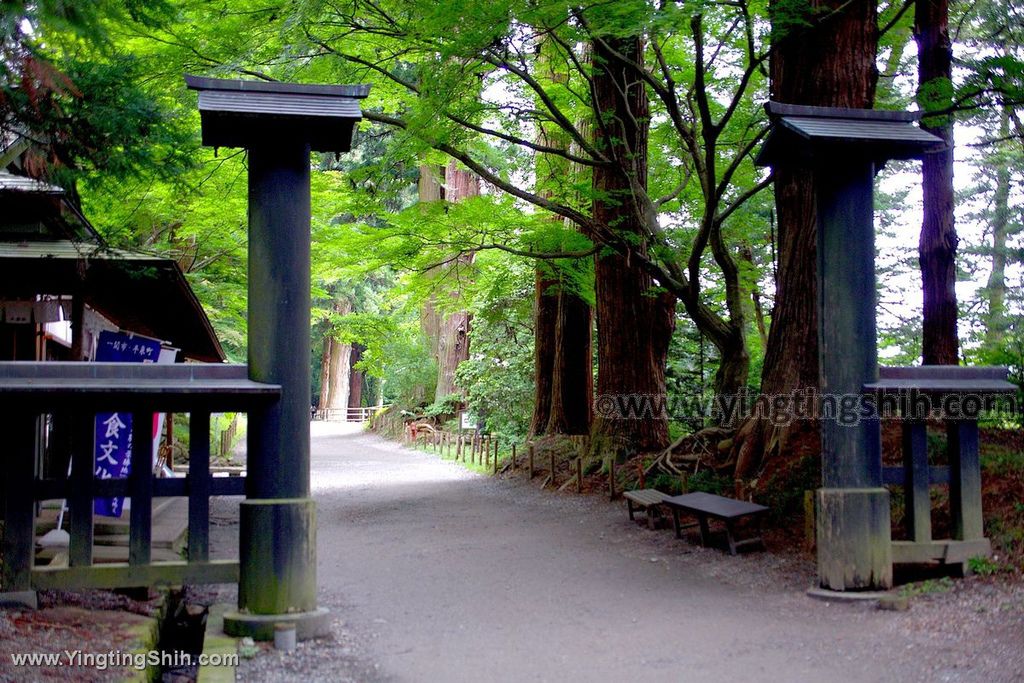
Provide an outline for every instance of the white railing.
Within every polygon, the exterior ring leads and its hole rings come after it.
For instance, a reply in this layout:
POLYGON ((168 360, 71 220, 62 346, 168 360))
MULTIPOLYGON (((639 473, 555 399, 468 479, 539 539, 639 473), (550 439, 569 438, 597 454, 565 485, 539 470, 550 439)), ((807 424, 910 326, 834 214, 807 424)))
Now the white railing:
POLYGON ((382 406, 359 407, 355 408, 317 409, 313 414, 313 419, 318 421, 351 422, 364 422, 369 420, 377 411, 390 407, 390 403, 382 406))

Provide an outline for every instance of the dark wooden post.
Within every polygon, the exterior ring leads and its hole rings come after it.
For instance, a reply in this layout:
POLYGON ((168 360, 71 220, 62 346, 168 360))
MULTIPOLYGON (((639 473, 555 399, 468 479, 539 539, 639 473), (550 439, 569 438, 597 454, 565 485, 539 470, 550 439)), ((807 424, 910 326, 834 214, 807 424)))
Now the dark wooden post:
POLYGON ((198 90, 204 145, 248 148, 249 257, 248 308, 248 345, 249 376, 253 381, 281 385, 281 399, 274 405, 249 412, 247 499, 240 506, 240 574, 237 611, 224 616, 225 630, 231 635, 270 639, 275 622, 294 622, 300 639, 325 634, 330 626, 328 610, 316 608, 316 579, 315 504, 310 495, 309 432, 310 406, 310 151, 348 152, 356 122, 360 120, 359 100, 367 96, 368 86, 323 86, 185 77, 190 89, 198 90), (316 98, 316 109, 307 106, 311 96, 316 98))
POLYGON ((188 489, 188 561, 193 562, 206 562, 209 558, 209 551, 210 439, 210 414, 205 412, 191 412, 189 419, 189 469, 187 477, 188 489))
POLYGON ((915 542, 923 543, 931 541, 931 506, 929 486, 930 474, 928 461, 926 423, 922 420, 905 418, 902 427, 902 447, 904 466, 906 477, 904 484, 905 500, 905 525, 909 539, 915 542))
POLYGON ((512 442, 511 449, 511 465, 510 467, 512 472, 516 471, 517 464, 516 459, 516 444, 512 442))
POLYGON ((949 489, 952 524, 952 537, 957 540, 969 540, 984 538, 983 525, 980 472, 978 427, 975 420, 964 419, 949 422, 948 456, 950 471, 950 482, 949 489))
POLYGON ((71 490, 68 500, 70 517, 69 532, 70 536, 69 555, 69 565, 74 567, 92 565, 94 498, 93 500, 94 466, 94 434, 95 416, 91 414, 76 414, 73 418, 72 464, 71 473, 71 490))
MULTIPOLYGON (((4 424, 7 441, 5 451, 7 455, 3 480, 4 494, 3 573, 3 591, 8 592, 30 591, 35 539, 35 502, 33 497, 34 465, 34 427, 36 423, 36 415, 22 412, 12 412, 0 418, 4 424)), ((93 468, 89 462, 86 470, 91 478, 93 468)))
POLYGON ((582 461, 582 457, 577 457, 575 465, 576 465, 576 487, 577 493, 582 493, 583 476, 582 461))
POLYGON ((151 556, 152 518, 153 464, 152 459, 153 449, 152 426, 154 415, 150 412, 133 412, 132 417, 132 458, 128 481, 128 488, 131 499, 129 546, 129 565, 142 565, 149 564, 151 556))
POLYGON ((535 447, 533 442, 528 442, 528 458, 527 462, 528 468, 528 477, 531 481, 534 476, 534 463, 535 447))
POLYGON ((833 158, 816 173, 818 224, 818 293, 820 390, 824 401, 833 400, 837 414, 821 417, 823 488, 818 491, 817 538, 819 579, 822 587, 837 590, 884 588, 892 586, 892 561, 889 492, 882 486, 880 429, 877 415, 859 415, 864 386, 878 379, 875 304, 873 201, 874 164, 864 159, 848 158, 838 165, 833 158), (859 412, 850 414, 850 404, 859 412))

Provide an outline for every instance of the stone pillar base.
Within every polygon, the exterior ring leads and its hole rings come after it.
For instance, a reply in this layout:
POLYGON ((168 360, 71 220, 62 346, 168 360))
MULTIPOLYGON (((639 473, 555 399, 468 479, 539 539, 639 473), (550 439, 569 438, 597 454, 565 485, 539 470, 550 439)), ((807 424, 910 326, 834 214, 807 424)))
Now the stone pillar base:
POLYGON ((315 502, 310 498, 287 499, 247 499, 240 504, 240 576, 238 590, 238 612, 225 616, 225 632, 232 635, 248 635, 254 638, 272 638, 274 623, 296 622, 298 638, 314 637, 326 631, 328 623, 327 611, 316 607, 316 525, 315 502))
POLYGON ((889 589, 892 585, 892 550, 890 524, 890 494, 885 488, 822 488, 817 491, 817 562, 820 588, 838 591, 851 591, 889 589))
POLYGON ((296 639, 303 640, 330 635, 330 612, 325 608, 318 608, 309 612, 264 615, 248 614, 235 611, 224 615, 224 633, 234 637, 250 637, 255 640, 270 641, 274 639, 275 625, 284 623, 296 625, 296 639))

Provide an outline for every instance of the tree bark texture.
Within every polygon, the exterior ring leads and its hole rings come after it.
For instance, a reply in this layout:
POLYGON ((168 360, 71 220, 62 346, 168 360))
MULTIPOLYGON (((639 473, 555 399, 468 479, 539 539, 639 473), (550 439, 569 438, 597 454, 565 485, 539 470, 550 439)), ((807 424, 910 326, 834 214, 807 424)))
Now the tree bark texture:
MULTIPOLYGON (((348 407, 350 389, 349 385, 350 373, 351 344, 329 337, 330 341, 329 366, 327 381, 328 391, 325 405, 320 406, 327 410, 329 418, 343 421, 348 407)), ((345 315, 351 312, 352 308, 350 300, 345 299, 335 300, 334 309, 334 315, 345 315)))
MULTIPOLYGON (((448 396, 462 393, 456 383, 455 374, 459 364, 469 358, 469 335, 471 323, 471 314, 466 311, 442 312, 438 314, 437 354, 438 376, 435 394, 435 401, 439 401, 448 396)), ((454 203, 479 195, 479 178, 472 172, 460 167, 452 159, 445 170, 444 177, 444 198, 448 201, 454 203)), ((469 266, 473 260, 473 253, 460 256, 455 263, 455 268, 469 266)), ((451 294, 457 301, 461 296, 461 291, 456 290, 451 294)))
MULTIPOLYGON (((1004 338, 1007 326, 1005 299, 1007 293, 1005 272, 1007 264, 1007 242, 1009 234, 1010 218, 1009 198, 1010 194, 1011 175, 1007 159, 1000 157, 996 161, 992 216, 990 222, 992 242, 991 270, 985 292, 988 302, 988 309, 986 323, 985 344, 990 347, 998 345, 1004 338)), ((1010 135, 1008 106, 1004 105, 1000 110, 999 139, 1007 139, 1010 135)))
MULTIPOLYGON (((565 270, 577 264, 538 260, 535 272, 535 400, 530 432, 532 436, 565 434, 582 435, 589 434, 593 399, 592 342, 592 313, 590 305, 572 286, 565 270)), ((540 196, 564 200, 565 186, 570 181, 574 182, 578 170, 568 160, 551 154, 538 154, 536 165, 536 191, 540 196)), ((538 67, 539 77, 546 82, 565 83, 568 77, 555 51, 556 47, 550 38, 544 38, 539 46, 538 67)), ((570 138, 558 125, 541 123, 538 127, 537 143, 544 146, 568 150, 572 144, 570 138)))
MULTIPOLYGON (((959 357, 957 326, 956 274, 955 261, 958 240, 954 220, 953 154, 953 126, 951 116, 923 117, 921 128, 942 138, 946 144, 938 151, 926 153, 922 161, 923 219, 919 245, 919 260, 922 274, 923 308, 922 359, 924 364, 957 364, 959 357)), ((951 71, 952 53, 948 30, 948 0, 916 0, 914 34, 918 49, 918 101, 923 112, 947 108, 952 103, 951 71)))
MULTIPOLYGON (((668 445, 667 413, 661 408, 666 396, 665 368, 669 343, 675 324, 675 297, 657 289, 652 277, 627 255, 599 254, 595 260, 596 306, 598 332, 598 407, 592 430, 594 447, 620 449, 635 449, 642 452, 662 449, 668 445), (639 414, 622 414, 626 396, 644 397, 639 414)), ((593 218, 628 238, 640 235, 640 212, 630 188, 629 173, 640 186, 646 186, 649 106, 643 82, 634 68, 613 57, 613 51, 640 65, 644 59, 640 37, 609 37, 593 44, 593 86, 596 105, 595 141, 616 163, 593 169, 593 218)), ((646 244, 636 238, 636 251, 646 253, 646 244)))
POLYGON ((355 366, 361 359, 366 347, 358 343, 353 343, 350 358, 350 371, 348 407, 351 409, 362 407, 362 399, 364 384, 364 372, 356 369, 355 366))
MULTIPOLYGON (((770 61, 771 99, 784 103, 869 109, 873 103, 877 74, 875 63, 878 33, 875 0, 809 0, 805 2, 774 0, 770 6, 773 23, 773 50, 770 61), (806 12, 802 21, 793 21, 793 12, 806 12)), ((811 169, 781 167, 775 170, 775 200, 778 223, 778 265, 777 288, 762 374, 762 392, 766 394, 787 394, 819 385, 817 302, 817 280, 815 186, 811 169)), ((745 425, 736 441, 737 449, 736 477, 740 479, 752 477, 769 452, 784 452, 787 438, 798 431, 810 439, 817 439, 817 424, 800 420, 779 432, 768 423, 745 425)))

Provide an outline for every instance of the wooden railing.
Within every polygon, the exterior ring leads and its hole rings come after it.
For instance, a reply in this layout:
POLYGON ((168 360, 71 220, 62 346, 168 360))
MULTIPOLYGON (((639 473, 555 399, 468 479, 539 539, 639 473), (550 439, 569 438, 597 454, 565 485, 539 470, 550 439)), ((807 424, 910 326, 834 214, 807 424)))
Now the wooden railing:
POLYGON ((379 410, 389 407, 390 404, 383 406, 376 406, 352 408, 322 409, 317 409, 313 414, 313 419, 323 421, 365 422, 372 418, 375 413, 379 410))
POLYGON ((7 437, 2 449, 4 480, 3 590, 136 587, 164 584, 237 582, 239 569, 237 560, 210 560, 209 535, 209 496, 245 494, 245 477, 211 477, 210 472, 210 413, 215 412, 243 412, 279 400, 281 387, 249 381, 245 365, 171 365, 100 363, 46 363, 0 362, 0 428, 7 437), (133 414, 133 466, 127 479, 98 479, 94 474, 94 414, 113 411, 133 414), (152 415, 159 412, 190 413, 189 476, 182 478, 155 478, 152 473, 152 415), (93 513, 95 497, 130 497, 128 563, 93 565, 93 513), (188 548, 186 561, 151 562, 152 502, 153 497, 188 497, 188 548), (70 514, 68 563, 66 567, 34 567, 35 519, 38 500, 67 499, 70 514), (38 417, 45 415, 66 416, 72 425, 70 478, 44 478, 38 453, 38 417))

